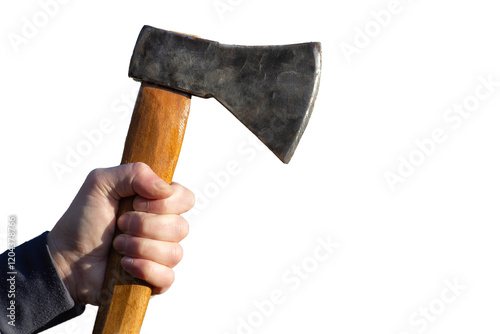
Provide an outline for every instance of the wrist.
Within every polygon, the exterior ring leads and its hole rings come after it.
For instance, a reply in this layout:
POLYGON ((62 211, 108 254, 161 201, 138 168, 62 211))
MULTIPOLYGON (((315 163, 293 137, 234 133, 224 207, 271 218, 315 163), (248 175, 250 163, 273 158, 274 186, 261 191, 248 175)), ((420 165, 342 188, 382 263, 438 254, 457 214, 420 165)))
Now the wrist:
POLYGON ((49 250, 51 256, 54 264, 54 266, 66 289, 74 301, 77 306, 80 302, 77 298, 76 289, 75 285, 71 279, 72 275, 72 267, 69 262, 64 256, 60 246, 55 242, 54 238, 53 231, 50 231, 47 236, 47 243, 49 250))

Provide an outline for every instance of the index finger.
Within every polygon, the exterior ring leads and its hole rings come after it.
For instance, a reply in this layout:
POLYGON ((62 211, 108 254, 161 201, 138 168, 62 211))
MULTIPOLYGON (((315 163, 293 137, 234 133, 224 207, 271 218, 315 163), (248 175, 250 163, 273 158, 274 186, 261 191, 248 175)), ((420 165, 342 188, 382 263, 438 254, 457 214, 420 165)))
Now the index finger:
POLYGON ((194 194, 188 189, 177 183, 173 182, 170 186, 173 192, 167 198, 161 199, 150 199, 142 196, 138 196, 134 199, 133 206, 135 211, 145 212, 159 214, 181 214, 186 212, 194 206, 194 194))

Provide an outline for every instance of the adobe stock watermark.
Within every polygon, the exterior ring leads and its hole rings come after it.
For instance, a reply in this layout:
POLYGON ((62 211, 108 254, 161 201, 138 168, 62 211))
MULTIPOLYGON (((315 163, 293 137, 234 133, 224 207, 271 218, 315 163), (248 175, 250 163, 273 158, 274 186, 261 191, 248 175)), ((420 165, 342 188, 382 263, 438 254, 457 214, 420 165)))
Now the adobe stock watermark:
MULTIPOLYGON (((358 55, 371 44, 371 42, 381 34, 393 21, 394 17, 402 13, 404 9, 404 7, 400 0, 390 0, 387 4, 385 9, 375 10, 370 11, 370 18, 361 28, 359 25, 354 27, 354 35, 352 38, 352 42, 348 42, 342 41, 339 46, 347 62, 351 64, 353 56, 358 55)), ((413 0, 406 0, 411 2, 413 0)))
POLYGON ((26 45, 37 36, 39 35, 40 31, 46 27, 52 19, 54 19, 60 12, 61 6, 68 4, 71 0, 40 0, 38 3, 38 9, 27 17, 25 16, 21 17, 21 24, 19 32, 8 32, 7 37, 15 53, 19 53, 21 45, 26 45))
POLYGON ((317 272, 321 264, 331 259, 340 246, 340 244, 332 240, 331 236, 325 237, 316 237, 316 244, 311 253, 306 256, 283 272, 281 278, 282 286, 276 288, 271 290, 268 297, 261 300, 255 300, 252 304, 252 311, 245 315, 237 317, 237 324, 235 330, 231 332, 224 332, 224 334, 236 333, 237 334, 253 334, 257 328, 261 327, 265 322, 269 318, 274 314, 278 307, 286 302, 290 295, 299 290, 300 287, 317 272))
POLYGON ((449 137, 450 131, 455 131, 462 127, 464 121, 470 118, 473 113, 479 110, 481 103, 492 97, 497 91, 500 86, 500 82, 493 78, 493 74, 490 74, 486 77, 481 75, 478 78, 479 83, 471 94, 462 99, 462 101, 454 104, 443 112, 442 119, 444 125, 433 128, 427 136, 414 141, 414 146, 408 154, 398 156, 397 167, 391 171, 386 171, 383 175, 391 191, 394 192, 397 186, 406 182, 431 156, 435 154, 439 146, 446 142, 449 137))
POLYGON ((458 299, 467 288, 467 287, 458 281, 457 277, 452 280, 445 279, 443 282, 444 287, 441 290, 439 295, 432 299, 427 303, 420 307, 408 317, 408 328, 402 331, 398 332, 398 334, 406 334, 423 333, 434 323, 440 319, 443 315, 458 299))
POLYGON ((217 0, 213 1, 212 6, 217 14, 220 20, 225 20, 226 16, 226 14, 232 12, 243 3, 244 0, 217 0))
POLYGON ((106 137, 113 133, 119 123, 129 120, 134 108, 138 91, 138 87, 134 87, 129 94, 121 94, 120 97, 115 99, 110 106, 111 116, 102 118, 94 127, 82 130, 79 140, 73 145, 66 145, 64 158, 52 161, 51 166, 58 180, 62 182, 65 176, 71 173, 76 168, 82 164, 85 158, 89 157, 94 151, 94 149, 103 144, 106 137))
POLYGON ((244 170, 243 166, 250 163, 256 159, 259 152, 266 149, 264 145, 254 136, 250 135, 239 144, 236 149, 236 156, 232 159, 228 161, 222 169, 215 171, 210 171, 208 174, 209 180, 201 188, 195 187, 191 188, 196 198, 195 205, 191 210, 184 214, 184 217, 188 218, 194 216, 199 215, 201 211, 209 207, 210 202, 219 196, 230 184, 232 180, 242 174, 244 170))
POLYGON ((7 324, 15 328, 16 316, 16 309, 18 306, 16 303, 16 283, 17 279, 16 260, 17 234, 18 220, 16 215, 11 215, 8 217, 7 234, 7 263, 4 264, 7 272, 7 281, 10 289, 6 291, 6 295, 1 298, 7 298, 8 302, 8 306, 6 309, 7 324))

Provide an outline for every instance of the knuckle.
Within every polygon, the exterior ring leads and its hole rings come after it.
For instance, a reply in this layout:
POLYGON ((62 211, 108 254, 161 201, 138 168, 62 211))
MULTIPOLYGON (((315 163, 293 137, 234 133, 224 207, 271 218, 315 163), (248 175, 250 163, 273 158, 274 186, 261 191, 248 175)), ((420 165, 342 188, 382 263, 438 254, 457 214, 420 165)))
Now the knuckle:
POLYGON ((144 170, 149 169, 149 166, 146 164, 142 162, 133 162, 135 163, 131 163, 130 166, 134 174, 139 174, 143 172, 144 170))
POLYGON ((165 267, 165 270, 161 270, 161 273, 157 273, 159 274, 156 281, 156 285, 154 290, 152 291, 156 295, 162 294, 165 292, 171 287, 174 282, 175 278, 175 274, 171 268, 165 267))
POLYGON ((92 170, 88 175, 85 181, 91 184, 97 184, 101 183, 104 177, 105 170, 101 168, 99 168, 92 170))
POLYGON ((195 197, 193 192, 186 188, 185 188, 182 199, 183 205, 182 204, 183 210, 185 212, 189 210, 194 207, 195 201, 195 197))
POLYGON ((175 243, 169 250, 169 255, 171 262, 175 263, 176 264, 180 262, 183 256, 183 250, 181 246, 179 244, 175 243))
POLYGON ((195 196, 193 192, 191 190, 187 189, 186 189, 188 193, 188 197, 189 201, 188 203, 190 203, 189 205, 189 209, 193 208, 195 204, 195 196))
POLYGON ((172 285, 175 279, 175 275, 174 271, 170 268, 167 267, 167 269, 165 273, 164 274, 164 286, 168 288, 168 287, 172 285))
POLYGON ((187 220, 180 216, 175 216, 177 217, 175 223, 174 222, 176 236, 181 240, 185 238, 188 235, 189 231, 189 225, 187 221, 187 220))
POLYGON ((103 196, 107 197, 111 196, 114 200, 119 200, 121 197, 115 188, 111 185, 109 180, 110 172, 111 168, 98 168, 91 171, 88 175, 84 183, 86 186, 90 186, 92 190, 93 189, 97 190, 99 194, 103 195, 103 196))
POLYGON ((142 162, 133 162, 135 163, 130 163, 130 167, 132 172, 133 177, 133 181, 131 182, 135 182, 136 180, 136 178, 141 178, 141 174, 142 175, 152 169, 146 164, 142 162))
POLYGON ((171 203, 173 209, 179 213, 185 212, 189 210, 194 206, 195 202, 195 196, 193 192, 185 187, 177 183, 172 183, 173 188, 174 190, 173 194, 170 199, 171 203))

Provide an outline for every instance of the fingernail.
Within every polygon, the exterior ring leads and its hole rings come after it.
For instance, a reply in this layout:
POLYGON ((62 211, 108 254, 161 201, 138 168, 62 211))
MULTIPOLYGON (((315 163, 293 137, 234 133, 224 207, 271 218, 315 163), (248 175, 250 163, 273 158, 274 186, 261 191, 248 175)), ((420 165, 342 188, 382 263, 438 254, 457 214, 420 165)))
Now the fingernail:
POLYGON ((125 250, 126 248, 126 238, 122 236, 117 236, 114 241, 113 244, 114 247, 116 251, 121 252, 125 250))
POLYGON ((130 220, 131 218, 129 214, 123 214, 119 219, 119 223, 118 225, 120 229, 122 232, 126 232, 129 231, 130 220))
POLYGON ((169 188, 171 186, 162 179, 159 179, 159 180, 155 182, 155 187, 160 190, 165 190, 169 188))
POLYGON ((133 264, 134 260, 132 258, 128 257, 123 257, 121 261, 122 266, 126 269, 131 267, 133 264))

